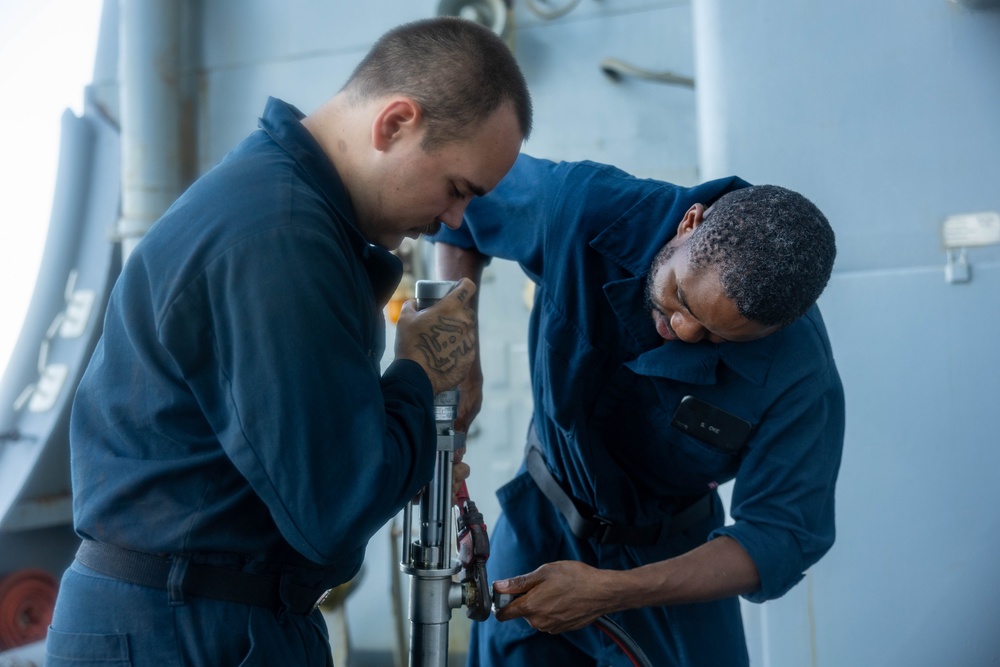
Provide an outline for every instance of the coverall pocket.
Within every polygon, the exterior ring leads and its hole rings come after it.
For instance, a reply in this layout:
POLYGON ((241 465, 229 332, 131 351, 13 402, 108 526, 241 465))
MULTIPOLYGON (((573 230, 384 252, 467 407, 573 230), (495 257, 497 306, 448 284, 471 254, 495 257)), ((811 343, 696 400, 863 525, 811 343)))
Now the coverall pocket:
POLYGON ((58 667, 69 666, 82 667, 89 666, 94 667, 107 666, 126 667, 132 664, 129 654, 127 634, 93 634, 60 632, 49 626, 46 641, 46 667, 58 667))

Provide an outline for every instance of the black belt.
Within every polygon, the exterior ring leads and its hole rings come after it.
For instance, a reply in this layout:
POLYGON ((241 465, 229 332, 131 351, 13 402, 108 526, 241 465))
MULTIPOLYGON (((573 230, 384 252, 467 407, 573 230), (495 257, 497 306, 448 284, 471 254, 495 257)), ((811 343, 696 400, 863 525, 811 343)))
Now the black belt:
POLYGON ((526 453, 526 468, 534 482, 550 502, 557 508, 567 521, 572 532, 580 539, 592 539, 599 543, 616 543, 632 546, 646 546, 656 544, 666 537, 686 530, 711 515, 714 507, 714 498, 712 493, 705 494, 680 511, 654 524, 638 526, 618 524, 587 510, 588 518, 578 508, 583 505, 570 496, 554 478, 545 463, 533 423, 528 434, 526 453))
MULTIPOLYGON (((193 562, 188 562, 184 568, 182 581, 178 583, 182 592, 188 595, 268 608, 278 611, 285 609, 296 614, 309 614, 326 598, 329 591, 301 586, 275 575, 258 574, 193 562)), ((129 583, 167 591, 170 574, 175 562, 175 557, 165 557, 126 549, 85 539, 77 551, 76 560, 87 567, 106 575, 129 583)))

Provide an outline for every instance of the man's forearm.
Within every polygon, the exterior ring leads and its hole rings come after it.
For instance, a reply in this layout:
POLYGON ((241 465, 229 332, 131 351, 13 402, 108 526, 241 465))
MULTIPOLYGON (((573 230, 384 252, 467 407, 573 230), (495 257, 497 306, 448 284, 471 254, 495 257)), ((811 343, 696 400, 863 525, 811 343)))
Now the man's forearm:
POLYGON ((752 592, 760 587, 759 574, 753 561, 740 544, 731 538, 722 536, 678 557, 620 572, 620 578, 615 584, 621 600, 622 609, 642 607, 693 603, 714 600, 752 592))
MULTIPOLYGON (((444 280, 457 280, 469 277, 478 288, 481 282, 483 268, 487 261, 487 257, 473 250, 468 250, 445 243, 437 242, 435 249, 438 278, 444 280)), ((461 398, 455 424, 456 431, 467 432, 472 422, 479 413, 482 403, 482 370, 480 354, 480 342, 477 335, 475 346, 475 359, 467 377, 459 386, 461 398)), ((479 290, 477 289, 469 303, 470 307, 478 313, 479 290)))
POLYGON ((500 593, 525 594, 496 612, 496 617, 500 622, 523 616, 536 630, 558 633, 574 630, 589 624, 601 615, 636 608, 705 602, 751 592, 759 588, 759 578, 755 565, 743 548, 732 538, 720 537, 681 556, 629 570, 613 570, 597 569, 578 561, 558 561, 543 565, 529 573, 493 583, 500 593))
MULTIPOLYGON (((477 251, 462 248, 438 241, 435 245, 436 257, 436 269, 438 278, 444 280, 457 280, 464 277, 469 278, 478 286, 481 282, 482 272, 488 258, 477 251)), ((478 303, 478 294, 471 306, 476 307, 478 303)))

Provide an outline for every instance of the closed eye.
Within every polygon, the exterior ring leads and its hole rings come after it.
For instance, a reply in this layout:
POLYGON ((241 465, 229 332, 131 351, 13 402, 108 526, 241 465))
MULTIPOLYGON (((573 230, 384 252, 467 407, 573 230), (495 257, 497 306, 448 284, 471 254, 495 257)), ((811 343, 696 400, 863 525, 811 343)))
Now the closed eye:
POLYGON ((678 284, 676 296, 679 302, 693 317, 697 318, 691 310, 683 293, 679 285, 678 284))
POLYGON ((486 195, 487 191, 485 188, 470 181, 464 178, 459 178, 458 181, 464 185, 464 190, 472 194, 466 194, 459 191, 458 187, 454 182, 452 185, 459 197, 466 198, 471 198, 475 196, 481 197, 486 195))

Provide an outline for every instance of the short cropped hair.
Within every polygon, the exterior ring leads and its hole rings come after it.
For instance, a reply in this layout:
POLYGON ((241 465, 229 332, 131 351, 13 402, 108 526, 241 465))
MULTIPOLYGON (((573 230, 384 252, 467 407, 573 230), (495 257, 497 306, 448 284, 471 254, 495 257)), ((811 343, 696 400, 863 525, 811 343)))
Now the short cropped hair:
POLYGON ((695 269, 711 265, 718 267, 724 293, 736 303, 741 316, 765 326, 784 326, 799 318, 814 304, 828 283, 836 255, 835 236, 825 216, 812 202, 796 192, 775 185, 762 185, 744 188, 726 194, 711 205, 704 219, 689 239, 689 263, 695 269))
POLYGON ((441 17, 411 22, 394 28, 380 38, 354 71, 342 89, 352 100, 365 101, 388 95, 401 94, 413 98, 421 108, 427 131, 423 144, 425 151, 452 141, 468 138, 495 111, 506 103, 512 105, 524 140, 531 133, 532 107, 529 92, 522 73, 512 53, 502 39, 484 26, 469 20, 453 17, 441 17))

